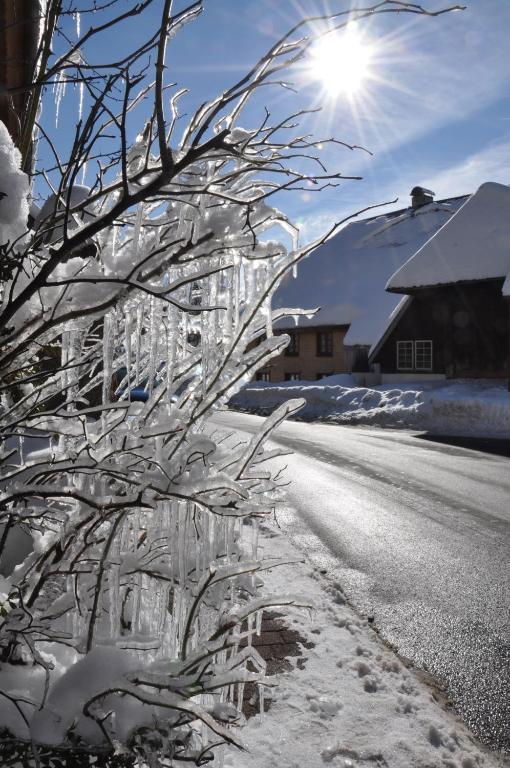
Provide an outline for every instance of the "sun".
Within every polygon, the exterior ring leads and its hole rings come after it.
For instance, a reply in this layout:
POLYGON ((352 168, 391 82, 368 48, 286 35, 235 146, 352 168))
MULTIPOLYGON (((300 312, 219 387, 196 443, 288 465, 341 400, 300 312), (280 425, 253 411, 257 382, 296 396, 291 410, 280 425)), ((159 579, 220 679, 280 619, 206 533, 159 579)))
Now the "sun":
POLYGON ((326 92, 333 97, 341 94, 352 95, 360 91, 366 79, 370 77, 370 67, 374 53, 373 45, 366 38, 362 37, 354 24, 350 24, 342 34, 330 34, 320 39, 311 49, 309 69, 312 77, 321 82, 326 92))

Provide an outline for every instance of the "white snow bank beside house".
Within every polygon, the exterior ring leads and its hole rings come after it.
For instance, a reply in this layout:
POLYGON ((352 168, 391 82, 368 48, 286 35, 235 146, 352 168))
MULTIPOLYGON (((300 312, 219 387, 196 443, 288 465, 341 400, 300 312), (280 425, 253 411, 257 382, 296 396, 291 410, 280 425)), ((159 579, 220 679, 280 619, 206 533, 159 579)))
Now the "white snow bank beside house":
POLYGON ((327 377, 318 382, 250 383, 231 400, 231 408, 267 413, 286 400, 295 397, 304 397, 308 403, 298 416, 307 421, 319 420, 340 423, 412 428, 440 434, 471 435, 502 437, 510 437, 510 394, 505 383, 488 380, 451 380, 445 381, 397 383, 368 387, 358 387, 347 382, 337 383, 333 380, 339 377, 327 377))
MULTIPOLYGON (((308 598, 315 607, 311 618, 297 609, 284 609, 285 622, 314 646, 304 650, 296 668, 270 679, 278 684, 276 688, 266 689, 265 696, 272 698, 272 706, 264 716, 251 718, 241 734, 249 751, 244 753, 229 748, 225 758, 225 768, 348 768, 367 766, 387 766, 393 768, 492 768, 500 764, 497 757, 485 752, 474 741, 463 724, 434 698, 432 691, 383 644, 368 623, 343 602, 342 593, 307 562, 303 564, 273 569, 264 579, 266 592, 282 594, 292 585, 292 591, 308 598)), ((264 557, 296 558, 303 555, 276 528, 264 526, 261 541, 264 557)))
POLYGON ((418 287, 492 278, 506 278, 510 270, 510 186, 488 182, 483 184, 425 245, 418 250, 388 281, 387 288, 394 292, 418 287))
MULTIPOLYGON (((406 209, 396 214, 386 214, 350 223, 313 252, 299 264, 296 279, 289 274, 282 282, 273 298, 273 309, 284 307, 322 307, 313 318, 298 317, 298 327, 313 327, 319 325, 351 324, 345 339, 346 344, 372 345, 379 337, 388 318, 400 299, 385 291, 386 282, 405 262, 447 222, 465 200, 457 198, 448 201, 433 203, 416 210, 406 209)), ((294 328, 293 318, 287 318, 275 324, 277 328, 294 328)))
POLYGON ((21 154, 15 146, 5 125, 0 120, 0 245, 15 241, 25 233, 27 228, 29 183, 27 175, 20 170, 21 154))

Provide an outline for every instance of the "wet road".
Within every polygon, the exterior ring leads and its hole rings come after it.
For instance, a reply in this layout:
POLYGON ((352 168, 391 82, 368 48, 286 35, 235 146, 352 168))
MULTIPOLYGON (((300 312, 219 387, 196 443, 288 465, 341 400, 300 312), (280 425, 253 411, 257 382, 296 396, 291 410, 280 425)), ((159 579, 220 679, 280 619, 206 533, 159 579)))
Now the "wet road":
MULTIPOLYGON (((279 523, 319 566, 327 569, 329 577, 336 580, 359 611, 372 617, 382 636, 416 665, 427 670, 444 685, 458 712, 477 736, 494 748, 510 749, 510 458, 423 439, 410 432, 287 422, 276 433, 273 441, 296 453, 279 461, 288 465, 289 498, 296 511, 280 515, 279 523)), ((258 430, 262 418, 230 412, 215 416, 214 424, 250 433, 258 430)))

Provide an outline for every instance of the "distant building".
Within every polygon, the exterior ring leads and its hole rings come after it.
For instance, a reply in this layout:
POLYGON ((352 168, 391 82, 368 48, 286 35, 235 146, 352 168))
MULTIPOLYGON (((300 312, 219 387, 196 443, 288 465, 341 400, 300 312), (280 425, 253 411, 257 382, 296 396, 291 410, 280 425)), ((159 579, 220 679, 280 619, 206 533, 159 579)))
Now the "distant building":
POLYGON ((437 233, 390 277, 386 290, 394 295, 405 294, 371 351, 370 362, 381 373, 382 381, 436 378, 508 378, 510 371, 510 187, 494 183, 485 183, 464 204, 437 233))
POLYGON ((368 354, 371 347, 378 339, 400 298, 384 290, 390 276, 446 223, 465 200, 466 196, 433 202, 433 192, 416 186, 412 191, 412 203, 410 207, 348 224, 299 264, 297 277, 287 276, 274 296, 274 307, 321 308, 312 319, 300 316, 297 323, 291 318, 276 323, 275 332, 291 333, 291 345, 258 374, 257 378, 269 381, 282 381, 296 378, 315 380, 327 375, 352 371, 368 371, 368 354))
POLYGON ((290 337, 290 343, 283 353, 271 361, 271 365, 258 372, 257 379, 268 381, 313 380, 348 370, 344 340, 349 325, 326 325, 309 328, 299 328, 284 330, 290 337))

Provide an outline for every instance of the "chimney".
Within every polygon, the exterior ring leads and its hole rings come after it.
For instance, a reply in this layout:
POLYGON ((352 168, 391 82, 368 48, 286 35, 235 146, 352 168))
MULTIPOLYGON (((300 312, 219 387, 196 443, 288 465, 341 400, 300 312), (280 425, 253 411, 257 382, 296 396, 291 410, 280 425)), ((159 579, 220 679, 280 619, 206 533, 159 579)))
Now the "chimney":
POLYGON ((433 202, 434 192, 420 186, 415 186, 411 191, 411 204, 413 209, 416 209, 433 202))

